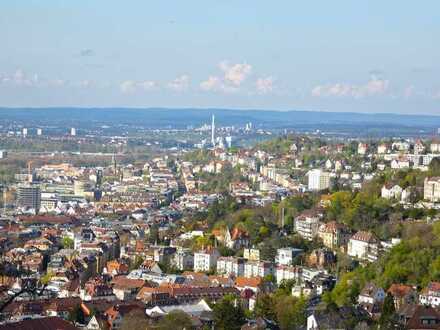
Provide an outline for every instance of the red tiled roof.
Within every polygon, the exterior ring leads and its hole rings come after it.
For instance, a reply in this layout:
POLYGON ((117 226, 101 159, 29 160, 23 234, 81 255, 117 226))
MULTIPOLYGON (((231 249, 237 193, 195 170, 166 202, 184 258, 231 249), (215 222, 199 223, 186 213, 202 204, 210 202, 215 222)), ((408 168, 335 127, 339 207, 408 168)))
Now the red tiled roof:
POLYGON ((70 323, 58 317, 50 317, 46 318, 39 318, 1 325, 0 326, 0 330, 50 330, 76 330, 80 329, 70 323))

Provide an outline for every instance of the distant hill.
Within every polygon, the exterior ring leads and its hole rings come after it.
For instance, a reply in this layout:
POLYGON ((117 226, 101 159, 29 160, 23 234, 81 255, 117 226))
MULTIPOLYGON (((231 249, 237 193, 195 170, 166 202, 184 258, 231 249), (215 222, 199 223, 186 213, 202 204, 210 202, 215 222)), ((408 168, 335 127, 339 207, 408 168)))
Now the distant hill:
POLYGON ((170 127, 177 128, 184 128, 190 125, 196 126, 205 123, 209 123, 211 114, 216 115, 216 122, 221 126, 242 125, 250 121, 257 127, 283 128, 332 127, 399 127, 424 128, 431 129, 440 127, 440 116, 418 115, 379 114, 305 111, 238 110, 222 109, 172 109, 150 108, 143 109, 123 108, 15 108, 0 108, 0 122, 11 121, 44 123, 46 125, 86 126, 101 125, 135 125, 154 128, 170 127))

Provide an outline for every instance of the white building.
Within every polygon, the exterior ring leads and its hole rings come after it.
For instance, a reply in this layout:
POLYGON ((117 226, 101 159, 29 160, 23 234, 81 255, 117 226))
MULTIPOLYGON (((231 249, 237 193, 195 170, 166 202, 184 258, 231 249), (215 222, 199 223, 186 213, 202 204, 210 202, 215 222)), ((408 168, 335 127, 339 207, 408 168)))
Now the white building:
POLYGON ((285 266, 281 265, 276 268, 276 276, 277 284, 280 285, 283 281, 292 280, 299 281, 302 277, 302 269, 301 267, 289 266, 285 266))
POLYGON ((424 305, 428 305, 435 308, 440 306, 440 282, 430 282, 426 288, 422 290, 422 292, 419 297, 420 303, 420 304, 424 305))
POLYGON ((372 233, 364 231, 359 231, 349 240, 348 245, 348 250, 347 252, 349 256, 357 258, 362 260, 375 261, 378 256, 378 252, 379 242, 372 233))
POLYGON ((274 267, 273 263, 264 261, 249 261, 245 263, 244 270, 244 277, 259 277, 263 278, 268 275, 274 274, 274 267))
POLYGON ((297 256, 303 252, 303 250, 294 248, 290 248, 288 247, 286 248, 281 248, 277 250, 276 262, 280 265, 290 265, 293 263, 293 259, 297 256))
POLYGON ((217 273, 219 274, 228 275, 243 276, 244 274, 245 262, 247 261, 243 258, 227 257, 219 257, 217 261, 217 273))
POLYGON ((365 155, 367 151, 368 147, 368 145, 364 143, 359 143, 358 146, 358 151, 357 149, 358 154, 363 155, 365 155))
POLYGON ((378 287, 372 283, 367 283, 365 287, 362 290, 358 297, 358 303, 361 304, 367 304, 372 305, 376 303, 381 303, 384 301, 385 297, 385 292, 382 288, 378 287))
POLYGON ((302 214, 294 219, 294 231, 304 238, 308 240, 313 240, 314 237, 317 236, 320 225, 319 216, 315 215, 310 212, 303 212, 302 214))
POLYGON ((76 129, 75 128, 71 128, 70 133, 71 136, 76 136, 76 129))
POLYGON ((431 202, 436 202, 440 201, 440 177, 433 177, 429 178, 425 178, 424 185, 424 199, 431 202))
POLYGON ((381 197, 387 199, 400 199, 402 194, 403 190, 399 185, 393 185, 395 186, 389 185, 384 185, 381 190, 381 197))
POLYGON ((206 249, 206 250, 194 253, 194 271, 199 272, 207 272, 211 270, 216 269, 217 260, 220 256, 219 252, 215 249, 206 249))
POLYGON ((188 249, 178 249, 174 255, 171 262, 173 266, 180 270, 182 270, 193 269, 194 265, 194 254, 188 249))
POLYGON ((315 169, 308 172, 308 189, 318 191, 328 189, 330 186, 330 174, 319 169, 315 169))

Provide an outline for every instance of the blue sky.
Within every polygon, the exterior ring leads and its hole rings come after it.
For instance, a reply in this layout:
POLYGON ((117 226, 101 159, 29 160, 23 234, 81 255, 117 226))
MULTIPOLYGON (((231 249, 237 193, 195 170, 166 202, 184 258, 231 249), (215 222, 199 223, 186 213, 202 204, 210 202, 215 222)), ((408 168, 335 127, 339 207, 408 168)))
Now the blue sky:
POLYGON ((249 108, 260 109, 419 113, 440 114, 440 20, 438 16, 440 5, 439 1, 375 1, 327 1, 191 0, 159 1, 137 0, 124 1, 78 0, 55 1, 5 0, 0 3, 0 106, 63 106, 198 107, 249 108))

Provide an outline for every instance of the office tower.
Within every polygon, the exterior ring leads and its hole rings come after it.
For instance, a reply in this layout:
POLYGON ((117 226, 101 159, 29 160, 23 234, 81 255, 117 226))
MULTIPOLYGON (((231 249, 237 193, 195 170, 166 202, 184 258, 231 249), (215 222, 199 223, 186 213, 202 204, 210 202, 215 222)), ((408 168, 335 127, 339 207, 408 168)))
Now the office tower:
POLYGON ((228 136, 224 139, 226 139, 227 147, 230 148, 231 148, 232 144, 232 137, 230 136, 228 136))
POLYGON ((215 117, 213 114, 212 116, 211 133, 211 142, 213 147, 215 147, 215 117))
POLYGON ((76 129, 75 128, 71 128, 70 133, 71 136, 76 136, 76 129))
POLYGON ((37 135, 40 136, 42 135, 42 130, 43 129, 39 128, 37 130, 37 135))
POLYGON ((319 169, 315 169, 308 172, 308 187, 311 191, 312 190, 318 191, 328 189, 330 186, 330 174, 319 169))
POLYGON ((38 213, 41 203, 41 191, 38 186, 28 185, 20 185, 17 189, 17 206, 20 207, 35 209, 35 213, 38 213))
POLYGON ((103 177, 103 170, 99 169, 98 171, 97 169, 96 178, 96 186, 99 187, 102 185, 103 177))
POLYGON ((28 133, 28 132, 27 128, 23 128, 22 131, 23 138, 24 137, 26 137, 28 133))

